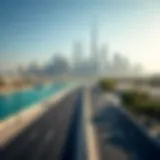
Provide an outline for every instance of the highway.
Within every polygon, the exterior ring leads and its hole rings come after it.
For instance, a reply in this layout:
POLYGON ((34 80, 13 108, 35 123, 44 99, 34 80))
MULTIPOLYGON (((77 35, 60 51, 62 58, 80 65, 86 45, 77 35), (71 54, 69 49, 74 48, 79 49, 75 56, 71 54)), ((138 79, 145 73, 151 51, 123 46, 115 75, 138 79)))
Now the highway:
POLYGON ((45 113, 33 123, 24 130, 16 137, 10 142, 3 147, 0 151, 0 159, 3 160, 49 160, 71 159, 69 160, 75 159, 75 153, 77 142, 78 137, 77 133, 79 128, 80 123, 81 107, 81 101, 82 103, 81 96, 82 92, 78 90, 71 94, 67 96, 57 104, 53 106, 48 107, 45 113))
POLYGON ((95 125, 96 127, 97 137, 97 141, 98 141, 101 158, 103 160, 107 159, 108 160, 142 160, 159 160, 160 158, 160 146, 157 141, 156 141, 149 136, 144 127, 139 124, 131 115, 124 110, 122 106, 116 105, 110 102, 107 104, 106 102, 103 106, 103 107, 98 106, 97 103, 98 99, 100 99, 100 94, 96 91, 95 93, 93 89, 92 96, 92 103, 93 109, 97 112, 94 118, 95 125), (96 108, 100 107, 100 109, 96 108))
MULTIPOLYGON (((86 110, 83 111, 83 90, 81 89, 73 92, 65 97, 65 98, 55 105, 47 107, 45 113, 39 118, 24 130, 11 141, 3 147, 0 151, 0 159, 5 160, 66 160, 86 160, 89 152, 86 152, 86 145, 87 141, 85 141, 84 124, 83 114, 86 110)), ((91 95, 91 106, 93 110, 93 120, 89 120, 95 129, 95 138, 97 142, 96 148, 97 148, 99 154, 100 160, 152 160, 160 160, 160 145, 148 135, 143 126, 140 126, 134 118, 124 110, 122 106, 111 103, 105 103, 100 107, 97 101, 101 101, 101 95, 99 91, 92 90, 90 93, 91 95)))

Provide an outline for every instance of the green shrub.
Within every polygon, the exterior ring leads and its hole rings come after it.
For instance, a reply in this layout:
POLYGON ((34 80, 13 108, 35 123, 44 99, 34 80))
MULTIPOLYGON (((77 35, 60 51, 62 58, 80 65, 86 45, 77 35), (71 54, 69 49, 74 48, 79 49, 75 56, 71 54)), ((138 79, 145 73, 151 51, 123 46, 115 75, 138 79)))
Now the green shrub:
POLYGON ((116 83, 114 79, 110 79, 104 78, 105 79, 102 79, 99 81, 99 85, 102 90, 105 91, 114 91, 116 86, 116 83))
POLYGON ((121 99, 122 97, 122 102, 126 105, 131 105, 142 104, 148 100, 149 99, 149 95, 145 92, 139 92, 135 90, 129 90, 131 91, 126 91, 123 93, 122 94, 121 99))
POLYGON ((156 118, 160 119, 160 102, 159 100, 155 100, 150 97, 146 92, 140 92, 132 90, 133 91, 127 91, 123 93, 121 99, 122 97, 122 101, 124 105, 124 106, 135 113, 142 115, 146 115, 147 116, 156 118))

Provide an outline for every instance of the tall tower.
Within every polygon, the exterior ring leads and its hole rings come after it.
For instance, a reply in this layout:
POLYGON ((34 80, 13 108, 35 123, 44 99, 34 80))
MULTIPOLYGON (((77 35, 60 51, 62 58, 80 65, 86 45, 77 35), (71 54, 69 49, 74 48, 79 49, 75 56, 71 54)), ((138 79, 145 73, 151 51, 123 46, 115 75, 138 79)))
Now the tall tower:
POLYGON ((80 41, 76 41, 73 46, 73 63, 77 65, 80 63, 81 63, 81 62, 83 58, 82 43, 81 45, 80 41))
POLYGON ((98 34, 97 25, 95 21, 92 25, 91 32, 91 42, 90 40, 91 44, 90 43, 91 47, 90 45, 91 49, 91 59, 92 59, 91 63, 93 64, 95 70, 96 69, 97 71, 98 67, 98 58, 99 60, 98 55, 98 34))
POLYGON ((83 52, 82 45, 80 41, 75 41, 73 45, 73 52, 72 56, 73 62, 73 70, 75 74, 81 74, 83 70, 83 63, 82 65, 83 61, 83 55, 84 57, 83 52))
POLYGON ((108 57, 108 53, 107 49, 108 51, 108 46, 107 46, 104 44, 101 49, 99 57, 99 61, 100 63, 99 64, 102 72, 105 72, 103 71, 107 69, 108 57))

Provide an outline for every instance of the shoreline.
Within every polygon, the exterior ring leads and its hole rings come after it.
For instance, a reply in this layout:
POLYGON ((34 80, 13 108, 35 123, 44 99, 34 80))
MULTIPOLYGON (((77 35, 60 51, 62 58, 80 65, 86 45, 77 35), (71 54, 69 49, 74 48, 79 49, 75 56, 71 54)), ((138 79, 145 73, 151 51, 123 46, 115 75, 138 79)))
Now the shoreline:
POLYGON ((21 88, 16 88, 12 87, 14 88, 10 87, 6 87, 2 89, 1 87, 0 89, 0 97, 2 95, 6 95, 11 94, 17 92, 23 91, 27 90, 32 89, 33 86, 26 86, 21 88))
MULTIPOLYGON (((6 95, 14 93, 23 91, 28 90, 34 88, 35 84, 31 84, 33 85, 27 85, 20 88, 21 87, 16 87, 18 88, 11 86, 1 87, 0 90, 0 97, 2 95, 6 95)), ((45 86, 47 86, 51 84, 53 82, 46 82, 42 84, 45 86)))
MULTIPOLYGON (((39 101, 32 104, 28 105, 19 112, 18 115, 21 111, 22 112, 25 110, 32 108, 34 106, 42 103, 43 105, 43 102, 46 102, 46 100, 54 96, 54 94, 52 95, 48 96, 50 97, 45 97, 39 101)), ((65 86, 65 88, 61 90, 60 90, 56 93, 55 94, 56 96, 59 92, 63 92, 64 89, 64 91, 69 89, 70 88, 74 88, 74 87, 79 85, 75 84, 71 84, 73 85, 69 84, 71 85, 65 86)), ((0 120, 0 124, 5 121, 12 117, 13 115, 14 117, 17 113, 13 114, 10 114, 12 115, 5 117, 7 118, 1 119, 0 120)), ((24 88, 20 90, 15 91, 15 92, 19 92, 20 91, 32 89, 34 87, 27 87, 29 88, 24 88)), ((43 85, 45 86, 43 87, 47 87, 52 83, 47 83, 43 85)), ((4 95, 5 94, 1 94, 0 92, 0 96, 4 95)))

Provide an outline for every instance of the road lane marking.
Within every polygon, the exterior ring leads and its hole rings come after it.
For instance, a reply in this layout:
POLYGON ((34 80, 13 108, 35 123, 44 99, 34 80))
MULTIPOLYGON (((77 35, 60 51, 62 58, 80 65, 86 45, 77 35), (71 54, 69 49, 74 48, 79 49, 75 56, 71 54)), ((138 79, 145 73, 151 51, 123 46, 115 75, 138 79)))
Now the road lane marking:
POLYGON ((45 141, 47 142, 51 141, 50 140, 55 134, 54 130, 50 130, 45 137, 45 141))
POLYGON ((35 132, 33 132, 32 134, 31 132, 30 139, 31 140, 35 139, 35 138, 39 135, 35 132))
POLYGON ((40 159, 45 152, 47 148, 50 144, 50 142, 48 141, 52 140, 52 139, 55 135, 55 131, 51 129, 46 133, 46 134, 44 138, 43 137, 39 145, 36 150, 34 155, 30 155, 32 156, 32 159, 40 159))

